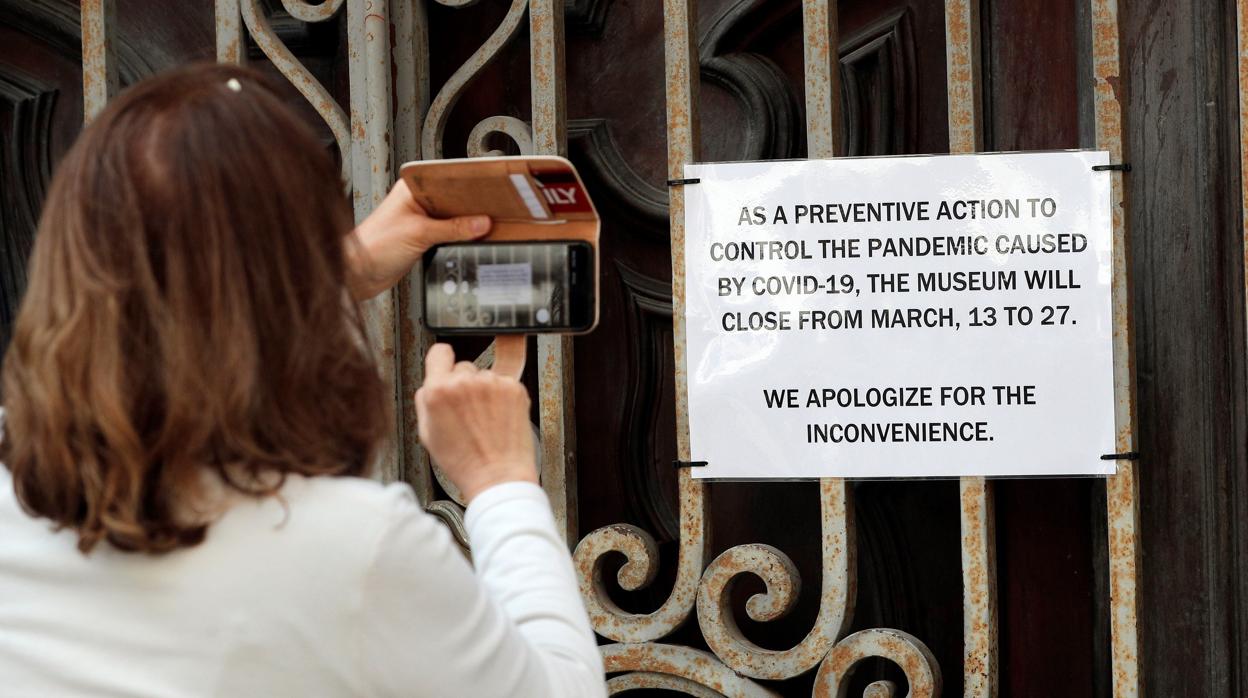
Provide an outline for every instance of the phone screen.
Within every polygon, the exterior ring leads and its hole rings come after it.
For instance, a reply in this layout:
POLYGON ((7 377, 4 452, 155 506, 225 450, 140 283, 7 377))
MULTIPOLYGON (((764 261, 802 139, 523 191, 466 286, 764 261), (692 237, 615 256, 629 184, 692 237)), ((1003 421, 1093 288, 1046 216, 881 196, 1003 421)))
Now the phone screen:
POLYGON ((594 271, 591 245, 581 241, 543 241, 508 243, 461 243, 440 245, 426 253, 424 264, 424 306, 426 323, 433 331, 470 333, 523 332, 576 332, 590 329, 593 325, 594 271))

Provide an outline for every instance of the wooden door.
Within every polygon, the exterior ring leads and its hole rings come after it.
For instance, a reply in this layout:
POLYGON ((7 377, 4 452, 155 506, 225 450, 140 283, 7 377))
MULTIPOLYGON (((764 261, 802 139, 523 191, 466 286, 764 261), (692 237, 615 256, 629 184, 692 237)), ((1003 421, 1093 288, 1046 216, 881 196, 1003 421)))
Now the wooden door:
MULTIPOLYGON (((1124 75, 1115 85, 1128 109, 1126 138, 1134 169, 1128 181, 1138 353, 1143 551, 1141 669, 1154 695, 1239 695, 1248 692, 1244 558, 1248 529, 1240 502, 1248 492, 1242 237, 1236 102, 1234 12, 1230 2, 1121 3, 1124 75)), ((602 320, 599 330, 573 344, 578 538, 604 526, 632 523, 658 541, 658 576, 648 587, 628 593, 614 582, 621 559, 607 562, 606 594, 630 612, 658 608, 672 588, 680 530, 675 473, 675 399, 667 175, 663 6, 658 0, 566 0, 568 148, 604 215, 602 320)), ((1020 480, 995 482, 999 660, 995 674, 1003 696, 1108 696, 1112 690, 1104 484, 1093 480, 1020 480)), ((0 0, 0 343, 6 341, 40 202, 51 170, 83 120, 78 3, 74 0, 0 0)), ((889 627, 906 631, 929 646, 944 677, 945 696, 963 693, 963 607, 957 482, 854 482, 858 590, 851 629, 889 627)), ((798 0, 700 0, 695 39, 700 67, 702 158, 706 161, 805 157, 803 3, 798 0)), ((929 0, 844 0, 837 4, 844 152, 847 156, 948 151, 945 3, 929 0)), ((982 0, 980 19, 984 146, 988 151, 1092 146, 1091 59, 1091 1, 982 0)), ((741 576, 730 605, 741 633, 764 648, 785 649, 798 643, 813 625, 820 603, 819 494, 812 483, 710 484, 710 556, 742 543, 768 543, 791 557, 804 582, 794 610, 782 619, 759 624, 744 613, 745 600, 765 587, 751 575, 741 576)), ((167 66, 215 56, 213 3, 119 0, 113 35, 123 85, 167 66)), ((488 116, 530 117, 529 49, 522 30, 452 108, 442 141, 446 157, 464 156, 471 129, 488 116)), ((491 0, 462 9, 428 1, 430 87, 435 93, 503 21, 511 2, 491 0)), ((291 18, 276 0, 262 0, 278 37, 343 106, 349 101, 347 30, 340 14, 310 25, 291 18)), ((879 660, 858 670, 853 695, 877 678, 902 679, 895 665, 879 660)), ((691 619, 662 642, 707 649, 697 621, 691 619)), ((810 695, 812 672, 788 680, 758 682, 784 695, 810 695)), ((289 99, 333 142, 323 122, 293 90, 289 99)), ((515 153, 515 143, 493 136, 490 146, 515 153)), ((270 69, 254 42, 247 49, 256 65, 270 69)), ((391 14, 408 0, 389 0, 391 14)))

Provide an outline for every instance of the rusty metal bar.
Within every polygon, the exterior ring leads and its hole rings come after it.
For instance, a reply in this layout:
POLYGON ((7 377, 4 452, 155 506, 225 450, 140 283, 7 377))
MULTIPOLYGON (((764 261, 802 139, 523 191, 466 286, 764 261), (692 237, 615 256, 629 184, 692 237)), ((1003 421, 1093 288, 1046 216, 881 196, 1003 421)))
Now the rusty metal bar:
POLYGON ((838 18, 835 2, 831 0, 803 0, 804 67, 808 158, 830 158, 836 156, 836 141, 839 137, 841 126, 841 95, 837 32, 838 18))
MULTIPOLYGON (((541 457, 541 482, 550 499, 554 516, 569 545, 575 544, 577 533, 577 483, 575 458, 576 446, 572 338, 560 335, 539 335, 537 339, 541 457)), ((535 154, 566 155, 566 123, 564 33, 564 0, 530 0, 530 57, 533 149, 535 154)))
POLYGON ((980 35, 979 0, 946 0, 945 7, 949 146, 950 153, 972 153, 983 149, 981 108, 980 35))
POLYGON ((81 49, 83 68, 83 88, 84 120, 89 121, 105 106, 107 102, 118 90, 118 74, 111 34, 116 25, 115 19, 116 15, 114 0, 81 0, 81 49))
POLYGON ((530 54, 533 142, 536 154, 566 155, 567 143, 566 126, 564 0, 530 0, 530 20, 531 50, 530 54))
MULTIPOLYGON (((350 153, 352 195, 357 224, 383 201, 392 180, 391 125, 391 86, 388 9, 385 0, 349 0, 346 11, 350 92, 350 116, 351 130, 350 153)), ((364 304, 366 325, 384 377, 393 392, 396 414, 402 414, 396 358, 395 297, 391 289, 364 304)), ((404 441, 402 431, 396 427, 391 443, 378 457, 377 476, 386 481, 399 479, 404 441)), ((316 12, 333 3, 310 7, 309 12, 315 12, 315 21, 321 21, 332 13, 316 12)))
POLYGON ((241 11, 239 0, 216 0, 215 11, 216 58, 218 62, 240 64, 246 63, 246 53, 243 38, 243 31, 241 11))
POLYGON ((393 129, 395 162, 399 164, 421 158, 420 129, 430 101, 429 50, 428 21, 424 3, 420 0, 389 0, 390 18, 393 41, 391 53, 394 68, 394 82, 393 129))
MULTIPOLYGON (((995 535, 991 486, 983 477, 966 477, 959 482, 963 587, 964 695, 985 698, 996 696, 998 691, 995 535)), ((968 153, 982 150, 983 142, 981 123, 980 23, 979 0, 945 0, 949 149, 951 153, 968 153)))
POLYGON ((382 0, 350 0, 347 4, 349 78, 350 82, 351 163, 352 171, 353 197, 357 222, 370 213, 383 200, 391 181, 390 67, 388 9, 382 0))
MULTIPOLYGON (((697 162, 700 157, 699 90, 699 64, 694 33, 697 15, 696 0, 664 0, 665 63, 668 179, 682 179, 684 165, 697 162)), ((684 191, 680 186, 671 189, 669 206, 672 273, 677 459, 691 460, 689 440, 685 310, 686 300, 684 224, 684 191)), ((687 533, 700 541, 699 547, 705 551, 707 534, 703 484, 693 479, 689 469, 681 469, 677 475, 682 496, 682 544, 686 536, 685 498, 697 509, 697 529, 687 533)), ((699 576, 706 561, 696 560, 699 576)))
MULTIPOLYGON (((709 532, 705 484, 693 478, 687 468, 677 474, 680 518, 678 560, 673 590, 659 609, 647 614, 634 614, 623 610, 610 599, 602 583, 604 561, 612 553, 623 553, 628 560, 617 575, 625 589, 637 589, 650 583, 657 572, 658 552, 652 536, 631 525, 606 526, 589 534, 577 545, 574 556, 580 589, 595 631, 618 642, 641 643, 667 636, 687 620, 696 602, 700 577, 707 563, 709 532)), ((694 33, 696 21, 696 0, 664 0, 664 35, 668 179, 682 178, 684 165, 697 161, 699 153, 698 104, 698 63, 694 33)), ((690 458, 688 426, 687 377, 685 357, 684 196, 680 186, 671 191, 669 215, 672 262, 673 314, 677 457, 686 461, 690 458)), ((618 670, 656 670, 650 666, 622 667, 618 670)), ((610 658, 604 647, 604 656, 610 668, 610 658)))
MULTIPOLYGON (((831 158, 836 156, 842 125, 838 22, 836 0, 803 0, 804 65, 808 158, 831 158)), ((822 479, 820 485, 822 552, 822 580, 819 615, 809 637, 820 636, 833 642, 847 631, 851 623, 856 604, 856 542, 851 493, 846 483, 840 479, 822 479)))
MULTIPOLYGON (((1140 695, 1138 618, 1139 530, 1138 484, 1134 461, 1118 461, 1118 473, 1106 481, 1107 502, 1113 693, 1117 698, 1140 695)), ((1130 286, 1122 172, 1106 172, 1112 179, 1113 261, 1112 289, 1116 442, 1116 451, 1122 453, 1136 451, 1136 432, 1133 326, 1130 308, 1130 286)), ((1093 85, 1096 147, 1109 152, 1111 163, 1124 162, 1121 98, 1118 91, 1121 85, 1117 0, 1091 0, 1093 85)))
MULTIPOLYGON (((1248 251, 1248 0, 1237 0, 1236 11, 1237 33, 1239 116, 1239 127, 1241 162, 1241 187, 1242 197, 1241 206, 1244 234, 1244 249, 1248 251)), ((1245 291, 1248 296, 1248 255, 1244 259, 1245 269, 1245 291)))
POLYGON ((964 696, 996 697, 998 689, 997 666, 997 629, 995 547, 993 500, 990 485, 983 477, 966 477, 960 479, 960 497, 963 589, 964 677, 964 696))
MULTIPOLYGON (((765 581, 767 603, 747 603, 747 613, 756 621, 765 622, 786 614, 795 600, 801 584, 795 567, 784 553, 770 546, 753 544, 738 545, 725 551, 708 566, 700 586, 697 608, 699 624, 708 646, 732 669, 749 677, 778 680, 801 674, 821 663, 850 625, 856 598, 855 547, 849 492, 843 479, 821 479, 819 486, 822 563, 819 610, 813 626, 801 642, 786 651, 763 648, 745 638, 732 616, 730 588, 739 576, 749 573, 765 581)), ((811 158, 833 157, 839 132, 840 104, 836 5, 830 0, 803 0, 803 17, 808 153, 811 158)))
MULTIPOLYGON (((401 478, 412 486, 420 503, 427 506, 434 501, 433 477, 427 452, 420 447, 413 394, 423 381, 423 357, 435 338, 424 328, 420 298, 424 275, 418 263, 396 288, 399 381, 397 417, 401 434, 401 478)), ((393 40, 391 48, 394 71, 394 103, 393 148, 395 165, 421 159, 421 127, 430 102, 428 23, 424 2, 417 0, 390 0, 390 17, 393 40)))

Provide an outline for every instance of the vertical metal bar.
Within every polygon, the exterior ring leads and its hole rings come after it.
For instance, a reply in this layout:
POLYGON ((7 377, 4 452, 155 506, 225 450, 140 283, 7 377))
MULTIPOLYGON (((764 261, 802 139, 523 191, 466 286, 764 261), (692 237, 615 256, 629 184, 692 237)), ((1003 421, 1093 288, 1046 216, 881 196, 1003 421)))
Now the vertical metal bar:
MULTIPOLYGON (((539 416, 541 439, 541 483, 550 498, 553 512, 565 539, 575 545, 577 534, 576 490, 577 486, 575 458, 576 444, 574 402, 573 343, 570 337, 558 335, 539 335, 537 339, 538 352, 539 416)), ((564 0, 531 0, 529 10, 531 46, 530 61, 533 141, 535 154, 566 155, 565 59, 564 52, 564 0)))
MULTIPOLYGON (((394 135, 394 160, 396 164, 421 159, 421 126, 430 103, 429 58, 427 15, 422 0, 390 0, 390 16, 393 34, 392 54, 395 74, 394 135)), ((402 435, 402 479, 412 485, 422 505, 428 505, 434 498, 433 478, 427 453, 419 444, 413 394, 423 381, 423 357, 433 342, 433 336, 425 329, 421 315, 420 290, 423 284, 421 267, 418 263, 397 288, 399 403, 396 415, 402 435)))
MULTIPOLYGON (((1126 460, 1118 462, 1118 474, 1108 479, 1106 486, 1107 497, 1113 693, 1116 697, 1138 696, 1140 692, 1138 621, 1139 522, 1138 487, 1134 463, 1126 460)), ((1130 290, 1122 172, 1109 172, 1112 181, 1113 247, 1113 271, 1112 286, 1116 444, 1117 452, 1135 452, 1135 391, 1130 290)), ((1092 51, 1096 147, 1109 152, 1111 162, 1123 162, 1122 107, 1118 92, 1121 82, 1117 0, 1091 0, 1093 46, 1092 51)))
MULTIPOLYGON (((388 10, 385 0, 349 0, 347 7, 347 23, 350 97, 352 194, 357 224, 383 200, 391 181, 390 63, 388 10)), ((385 378, 394 392, 395 414, 402 414, 396 370, 396 340, 393 291, 387 291, 365 304, 365 315, 370 336, 385 378)), ((389 447, 380 456, 377 472, 382 480, 398 480, 404 436, 396 430, 389 447)))
POLYGON ((246 63, 246 58, 242 30, 241 8, 238 0, 215 0, 216 51, 216 58, 218 62, 240 64, 246 63))
POLYGON ((949 147, 950 153, 969 153, 981 150, 983 146, 981 109, 980 26, 979 0, 946 0, 945 5, 949 147))
MULTIPOLYGON (((1236 41, 1239 112, 1240 174, 1241 192, 1242 242, 1244 253, 1244 277, 1246 305, 1248 305, 1248 0, 1237 0, 1236 9, 1237 43, 1236 41)), ((1241 677, 1244 671, 1245 653, 1241 637, 1238 652, 1241 677)))
MULTIPOLYGON (((678 559, 673 590, 658 610, 644 614, 626 612, 609 599, 602 583, 602 558, 610 553, 623 553, 630 562, 621 570, 631 570, 619 579, 630 589, 640 588, 652 578, 658 562, 657 546, 649 535, 630 525, 603 526, 586 536, 576 548, 575 555, 580 589, 595 632, 632 648, 627 656, 645 661, 655 652, 667 652, 671 646, 637 645, 667 636, 687 621, 697 600, 700 580, 708 562, 709 536, 705 484, 693 478, 687 467, 677 473, 680 523, 678 559)), ((668 179, 682 178, 684 165, 696 162, 699 154, 698 109, 698 64, 693 35, 697 0, 664 0, 663 13, 668 179)), ((685 359, 684 194, 682 186, 670 189, 670 229, 672 272, 677 458, 690 459, 688 426, 687 375, 685 359)), ((613 666, 611 654, 603 649, 608 668, 613 666)))
MULTIPOLYGON (((666 106, 668 179, 683 179, 683 166, 699 161, 701 152, 700 123, 698 116, 700 71, 695 36, 698 0, 664 0, 665 102, 666 106)), ((677 473, 680 517, 680 543, 678 565, 673 593, 656 614, 663 616, 664 635, 674 629, 693 607, 699 579, 707 563, 710 532, 705 483, 693 478, 690 468, 681 468, 677 473)), ((686 305, 685 252, 685 193, 683 187, 672 187, 670 191, 669 216, 672 274, 676 441, 678 459, 691 460, 689 433, 685 311, 686 305)))
POLYGON ((532 104, 533 119, 532 123, 535 154, 565 155, 567 144, 566 132, 564 0, 530 0, 530 9, 532 104))
MULTIPOLYGON (((808 158, 831 158, 836 156, 842 120, 839 57, 838 17, 836 0, 803 0, 804 74, 808 153, 808 158)), ((856 544, 850 491, 843 479, 821 479, 820 490, 822 545, 822 576, 820 610, 815 632, 821 630, 834 642, 850 627, 856 603, 856 544), (838 620, 823 625, 824 618, 838 620)))
POLYGON ((959 484, 961 523, 964 628, 964 696, 996 697, 998 689, 997 666, 997 619, 996 596, 995 539, 992 491, 988 482, 982 477, 962 477, 959 484))
POLYGON ((830 158, 836 156, 836 141, 839 137, 841 126, 841 94, 838 49, 838 16, 834 0, 803 0, 804 63, 808 158, 830 158))
MULTIPOLYGON (((996 696, 998 691, 995 544, 992 492, 989 484, 983 477, 970 477, 959 480, 962 560, 964 632, 964 695, 988 698, 996 696)), ((945 0, 949 146, 950 153, 967 153, 982 150, 979 0, 945 0)))
POLYGON ((103 108, 109 99, 118 89, 118 76, 111 31, 115 26, 115 0, 81 0, 81 49, 83 68, 83 88, 84 120, 89 121, 103 108))
POLYGON ((391 182, 390 79, 388 8, 383 0, 349 0, 347 7, 350 95, 350 116, 352 127, 352 145, 351 152, 353 196, 357 220, 367 216, 383 199, 391 182))
POLYGON ((421 158, 421 126, 430 101, 429 54, 427 17, 424 2, 420 0, 390 0, 389 4, 393 41, 391 51, 394 70, 394 149, 396 164, 421 158))
MULTIPOLYGON (((693 27, 696 20, 696 0, 664 0, 666 88, 668 179, 684 178, 683 165, 697 162, 700 155, 700 126, 697 119, 699 70, 693 35, 693 27)), ((673 315, 677 454, 679 459, 689 460, 688 391, 686 356, 685 300, 686 296, 684 226, 684 187, 672 187, 670 191, 670 238, 672 262, 673 315)), ((692 480, 686 467, 678 472, 680 480, 692 480)))

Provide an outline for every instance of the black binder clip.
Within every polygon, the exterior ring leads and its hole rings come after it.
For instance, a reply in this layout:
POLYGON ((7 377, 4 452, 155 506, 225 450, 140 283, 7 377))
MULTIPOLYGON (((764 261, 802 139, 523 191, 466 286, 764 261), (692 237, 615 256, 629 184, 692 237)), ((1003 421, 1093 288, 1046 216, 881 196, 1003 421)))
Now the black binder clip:
POLYGON ((703 467, 710 465, 707 461, 689 461, 673 460, 673 467, 678 469, 682 468, 703 467))
POLYGON ((669 187, 686 185, 700 183, 700 178, 687 178, 685 179, 671 179, 667 180, 667 184, 669 187))
POLYGON ((1092 166, 1092 171, 1113 171, 1130 172, 1132 169, 1130 163, 1118 163, 1120 164, 1098 165, 1092 166))
POLYGON ((1138 452, 1133 451, 1129 452, 1113 454, 1107 454, 1100 456, 1100 459, 1108 461, 1113 460, 1124 460, 1135 461, 1139 460, 1140 456, 1138 452))

